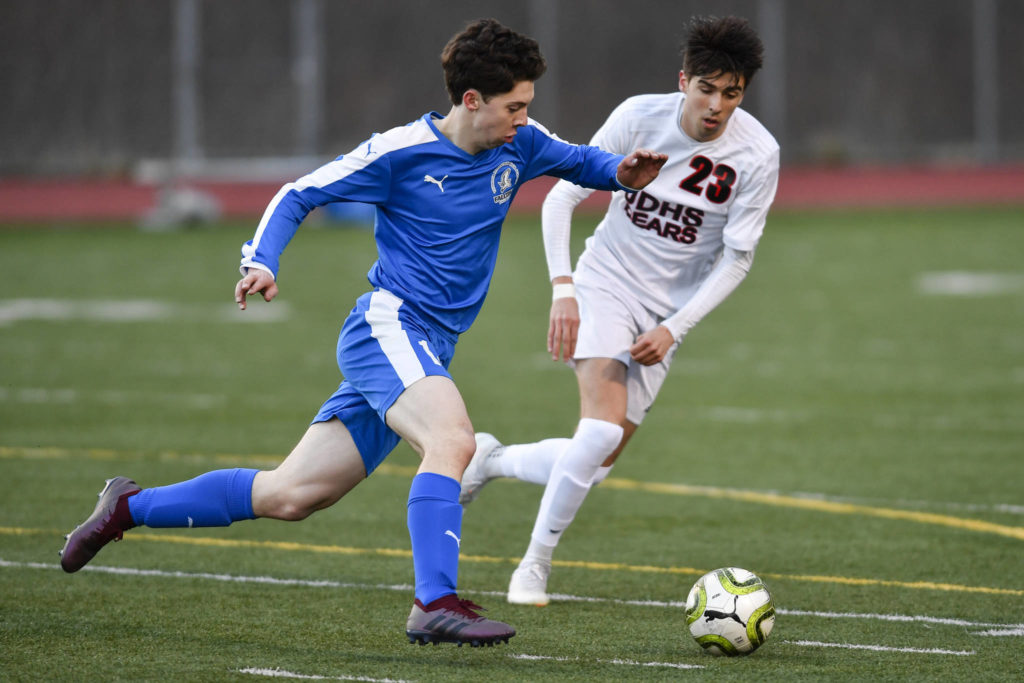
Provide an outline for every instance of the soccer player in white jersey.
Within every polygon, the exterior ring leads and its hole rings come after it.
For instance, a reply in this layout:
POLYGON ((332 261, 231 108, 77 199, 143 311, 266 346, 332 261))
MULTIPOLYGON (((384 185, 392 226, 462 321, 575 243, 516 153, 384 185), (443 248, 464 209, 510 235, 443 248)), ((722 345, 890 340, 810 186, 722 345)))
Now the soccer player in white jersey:
POLYGON ((690 22, 677 93, 634 96, 618 106, 595 135, 591 143, 616 152, 636 146, 658 149, 670 157, 657 179, 641 192, 615 192, 603 220, 588 241, 574 273, 569 260, 570 219, 573 210, 591 191, 560 180, 545 201, 541 218, 553 294, 547 347, 553 359, 573 359, 580 392, 581 416, 573 438, 550 439, 531 444, 503 446, 490 434, 477 434, 477 450, 463 478, 461 501, 468 504, 493 477, 511 477, 546 485, 527 552, 511 578, 507 600, 519 604, 548 604, 547 585, 554 549, 592 486, 603 479, 644 418, 664 380, 675 351, 690 329, 734 290, 748 273, 777 185, 779 147, 767 130, 738 106, 762 61, 762 42, 743 18, 695 18, 690 22))
MULTIPOLYGON (((494 268, 500 231, 510 203, 522 183, 543 173, 603 189, 644 188, 657 174, 666 157, 643 149, 623 155, 561 141, 526 115, 545 64, 536 42, 489 19, 476 21, 450 40, 441 55, 451 107, 446 117, 432 111, 411 123, 372 137, 352 151, 280 190, 270 203, 253 238, 242 247, 241 278, 235 287, 235 300, 244 311, 247 297, 259 294, 268 302, 279 294, 276 279, 280 255, 311 208, 337 201, 359 201, 376 205, 375 236, 379 256, 367 275, 374 290, 360 297, 341 329, 336 354, 345 381, 321 408, 299 443, 277 468, 269 472, 242 468, 213 471, 170 486, 142 489, 126 476, 109 480, 92 515, 69 535, 60 560, 66 572, 78 571, 106 544, 135 526, 166 527, 220 526, 258 517, 297 521, 338 501, 378 466, 402 437, 421 455, 422 463, 411 485, 407 509, 415 578, 415 601, 405 629, 410 642, 467 642, 474 646, 507 641, 516 632, 507 624, 480 616, 471 601, 458 599, 456 588, 461 528, 460 479, 475 450, 474 433, 462 398, 447 370, 459 335, 467 330, 481 308, 494 268)), ((250 390, 265 394, 268 410, 273 408, 273 388, 254 386, 250 390)))

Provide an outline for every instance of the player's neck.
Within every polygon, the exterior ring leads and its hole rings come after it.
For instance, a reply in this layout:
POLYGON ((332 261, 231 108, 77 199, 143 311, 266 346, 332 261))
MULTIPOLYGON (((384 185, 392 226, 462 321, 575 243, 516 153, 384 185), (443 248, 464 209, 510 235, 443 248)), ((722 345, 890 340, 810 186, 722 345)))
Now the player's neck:
POLYGON ((475 155, 486 148, 476 138, 475 132, 468 117, 468 113, 463 107, 453 106, 446 117, 436 122, 436 128, 456 146, 471 155, 475 155))

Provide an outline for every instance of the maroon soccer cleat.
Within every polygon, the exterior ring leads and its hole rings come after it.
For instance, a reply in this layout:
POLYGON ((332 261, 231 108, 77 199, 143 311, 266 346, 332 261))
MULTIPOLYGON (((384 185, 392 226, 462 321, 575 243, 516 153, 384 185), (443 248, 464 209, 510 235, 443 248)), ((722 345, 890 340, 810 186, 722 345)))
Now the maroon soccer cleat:
POLYGON ((101 548, 111 541, 121 540, 124 531, 135 527, 128 506, 128 498, 142 490, 134 481, 125 477, 116 477, 107 481, 105 487, 99 494, 99 500, 92 514, 66 537, 66 542, 61 552, 61 566, 66 572, 71 573, 79 570, 95 556, 101 548))
POLYGON ((406 633, 410 642, 424 645, 429 642, 436 645, 441 642, 452 642, 461 647, 463 643, 468 643, 473 647, 492 646, 496 643, 507 642, 517 631, 507 624, 485 618, 475 611, 483 608, 469 600, 460 600, 456 594, 451 594, 433 601, 425 606, 417 598, 407 622, 406 633))

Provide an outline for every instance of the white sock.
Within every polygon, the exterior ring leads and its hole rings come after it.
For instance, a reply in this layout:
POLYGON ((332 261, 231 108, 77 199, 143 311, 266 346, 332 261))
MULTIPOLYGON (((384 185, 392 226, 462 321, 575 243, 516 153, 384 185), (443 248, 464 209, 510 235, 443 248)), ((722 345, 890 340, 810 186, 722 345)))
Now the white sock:
POLYGON ((605 466, 601 465, 598 469, 591 481, 591 487, 595 486, 601 483, 609 474, 613 466, 614 465, 605 466))
POLYGON ((531 564, 540 564, 550 567, 553 553, 556 546, 546 545, 531 538, 531 541, 526 553, 522 559, 520 565, 522 568, 531 564))
MULTIPOLYGON (((545 566, 550 567, 554 550, 556 546, 547 545, 532 538, 526 553, 521 561, 520 566, 528 566, 531 564, 541 564, 545 566)), ((591 483, 591 487, 595 486, 605 479, 611 471, 612 466, 605 466, 601 465, 598 469, 591 483)), ((569 439, 564 439, 565 442, 569 442, 569 439)))
POLYGON ((523 481, 543 485, 547 483, 555 462, 570 443, 570 438, 553 438, 534 443, 504 446, 500 457, 488 459, 486 473, 490 476, 512 477, 523 481))
POLYGON ((571 523, 588 492, 601 464, 618 447, 623 435, 623 427, 606 421, 582 418, 576 433, 560 457, 556 460, 547 483, 531 538, 542 545, 553 547, 557 545, 562 533, 571 523))

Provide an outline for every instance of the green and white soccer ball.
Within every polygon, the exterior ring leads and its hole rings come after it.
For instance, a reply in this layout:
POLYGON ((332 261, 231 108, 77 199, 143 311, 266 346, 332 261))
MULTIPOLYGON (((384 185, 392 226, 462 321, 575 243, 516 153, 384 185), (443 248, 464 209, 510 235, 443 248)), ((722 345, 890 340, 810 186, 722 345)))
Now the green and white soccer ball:
POLYGON ((716 655, 737 656, 751 653, 766 641, 774 625, 775 611, 772 598, 764 582, 749 570, 732 567, 717 569, 701 577, 694 585, 687 598, 686 617, 689 629, 696 642, 709 652, 716 655))

